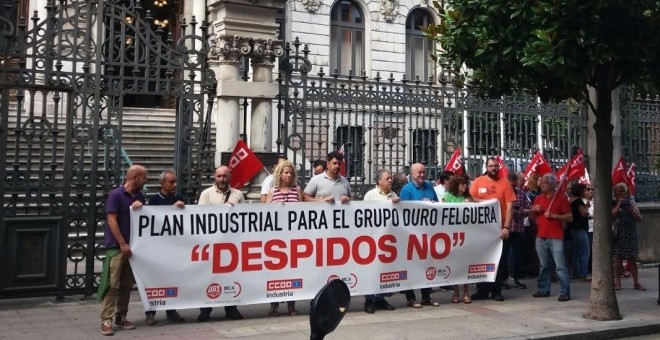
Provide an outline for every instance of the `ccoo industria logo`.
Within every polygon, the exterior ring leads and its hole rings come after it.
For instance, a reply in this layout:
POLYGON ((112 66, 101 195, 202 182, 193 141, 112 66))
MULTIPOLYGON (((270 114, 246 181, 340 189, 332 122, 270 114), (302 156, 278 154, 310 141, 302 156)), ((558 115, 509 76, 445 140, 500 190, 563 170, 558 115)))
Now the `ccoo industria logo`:
POLYGON ((165 287, 161 288, 145 288, 147 299, 157 299, 170 298, 174 298, 178 296, 178 287, 165 287))

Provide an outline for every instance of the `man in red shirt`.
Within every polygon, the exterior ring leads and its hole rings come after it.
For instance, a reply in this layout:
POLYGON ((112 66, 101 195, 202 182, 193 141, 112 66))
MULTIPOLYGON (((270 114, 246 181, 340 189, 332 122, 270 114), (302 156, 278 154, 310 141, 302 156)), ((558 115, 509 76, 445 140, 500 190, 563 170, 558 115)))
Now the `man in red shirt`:
POLYGON ((553 258, 560 283, 560 294, 558 301, 570 301, 570 283, 563 250, 563 244, 564 234, 563 223, 573 221, 572 212, 565 193, 556 193, 557 180, 553 174, 545 174, 541 180, 541 194, 535 198, 530 214, 530 218, 535 220, 538 227, 536 242, 536 249, 540 263, 540 272, 538 282, 538 290, 532 297, 549 297, 551 288, 550 269, 550 255, 553 258))
MULTIPOLYGON (((500 165, 496 158, 490 157, 487 161, 487 170, 486 175, 476 178, 473 182, 470 188, 470 194, 475 202, 480 202, 494 198, 499 201, 501 211, 502 227, 500 235, 503 240, 502 254, 508 254, 509 250, 509 233, 512 221, 513 209, 513 204, 516 200, 516 196, 507 178, 499 178, 500 165)), ((471 296, 473 300, 487 299, 489 297, 497 301, 504 301, 501 291, 500 283, 506 281, 507 256, 501 256, 497 270, 496 281, 493 283, 487 282, 477 283, 477 292, 471 296)))

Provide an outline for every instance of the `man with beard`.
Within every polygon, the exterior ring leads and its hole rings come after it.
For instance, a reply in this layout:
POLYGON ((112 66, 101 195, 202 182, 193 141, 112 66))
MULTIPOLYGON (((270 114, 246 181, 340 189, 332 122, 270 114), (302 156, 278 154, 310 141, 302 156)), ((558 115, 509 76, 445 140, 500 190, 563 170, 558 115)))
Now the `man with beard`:
POLYGON ((352 194, 349 182, 340 173, 341 162, 343 162, 343 155, 337 151, 333 151, 328 154, 326 158, 326 171, 318 175, 311 178, 304 190, 304 201, 318 201, 331 202, 339 201, 343 203, 349 202, 352 194))
POLYGON ((502 253, 500 257, 495 283, 487 282, 477 283, 477 292, 471 296, 472 300, 479 300, 491 298, 497 301, 504 301, 504 297, 502 296, 500 282, 504 282, 507 268, 507 256, 503 256, 509 252, 509 234, 512 221, 513 211, 513 204, 516 200, 516 196, 508 179, 499 177, 500 165, 495 157, 489 157, 486 164, 487 166, 486 175, 478 177, 474 180, 470 189, 470 194, 476 203, 495 198, 499 201, 503 222, 500 236, 503 241, 502 253))
MULTIPOLYGON (((216 168, 214 173, 215 183, 213 186, 206 189, 201 193, 198 203, 200 205, 207 205, 212 204, 216 205, 223 204, 229 204, 233 206, 235 204, 244 203, 244 197, 241 191, 230 187, 229 185, 231 176, 229 168, 227 166, 221 165, 216 168)), ((238 320, 244 319, 236 306, 226 306, 225 309, 227 319, 238 320)), ((200 308, 200 313, 198 317, 199 322, 209 321, 212 308, 207 307, 205 308, 200 308)))

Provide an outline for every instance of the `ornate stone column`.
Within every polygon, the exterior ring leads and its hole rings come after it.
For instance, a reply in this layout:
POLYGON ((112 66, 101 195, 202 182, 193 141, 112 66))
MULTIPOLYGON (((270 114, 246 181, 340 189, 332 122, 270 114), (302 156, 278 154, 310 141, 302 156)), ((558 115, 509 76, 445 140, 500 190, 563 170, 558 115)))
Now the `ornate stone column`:
POLYGON ((273 130, 273 109, 272 100, 277 95, 278 91, 277 84, 273 84, 273 68, 276 57, 281 56, 283 52, 280 42, 269 39, 258 39, 253 42, 252 60, 253 76, 253 83, 259 83, 263 89, 259 96, 252 99, 251 112, 250 141, 251 148, 256 151, 272 152, 273 130))
POLYGON ((211 55, 213 59, 217 59, 212 67, 214 69, 218 83, 217 91, 218 101, 215 111, 216 117, 216 147, 215 164, 221 164, 220 156, 222 152, 231 152, 235 144, 239 137, 240 125, 240 111, 239 98, 243 97, 241 90, 243 81, 240 78, 239 65, 241 56, 249 54, 251 50, 250 39, 238 36, 220 35, 211 41, 213 45, 211 55))

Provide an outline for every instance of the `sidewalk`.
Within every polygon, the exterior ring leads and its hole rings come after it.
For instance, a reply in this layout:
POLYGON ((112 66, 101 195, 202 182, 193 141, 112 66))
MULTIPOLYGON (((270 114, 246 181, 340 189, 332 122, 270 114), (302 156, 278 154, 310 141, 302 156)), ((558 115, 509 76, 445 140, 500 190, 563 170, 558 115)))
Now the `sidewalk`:
MULTIPOLYGON (((660 333, 660 307, 656 302, 658 298, 658 268, 640 269, 640 280, 649 290, 644 292, 632 289, 632 279, 623 279, 623 288, 617 294, 622 320, 605 322, 589 320, 582 317, 588 306, 589 283, 582 283, 576 280, 571 281, 572 301, 557 302, 559 284, 553 284, 551 298, 532 298, 536 283, 533 279, 527 280, 528 288, 524 290, 513 288, 503 291, 506 302, 476 301, 469 305, 451 303, 451 292, 435 291, 432 297, 441 302, 441 307, 407 308, 403 295, 397 294, 387 299, 396 307, 397 311, 378 311, 374 314, 363 313, 363 297, 352 297, 350 311, 334 333, 328 334, 327 339, 528 339, 606 339, 660 333)), ((188 320, 183 324, 172 324, 165 320, 165 312, 158 312, 156 317, 159 323, 154 327, 144 326, 144 314, 138 295, 134 291, 128 318, 137 325, 136 331, 116 330, 114 337, 103 337, 100 333, 99 307, 93 299, 82 300, 78 297, 71 297, 62 302, 55 302, 54 298, 37 298, 10 300, 0 300, 0 339, 212 339, 225 338, 248 339, 309 339, 308 301, 298 301, 297 308, 302 313, 298 316, 267 317, 268 304, 239 307, 246 319, 239 321, 226 321, 222 307, 214 309, 210 323, 196 322, 197 310, 183 310, 179 312, 188 320)))

